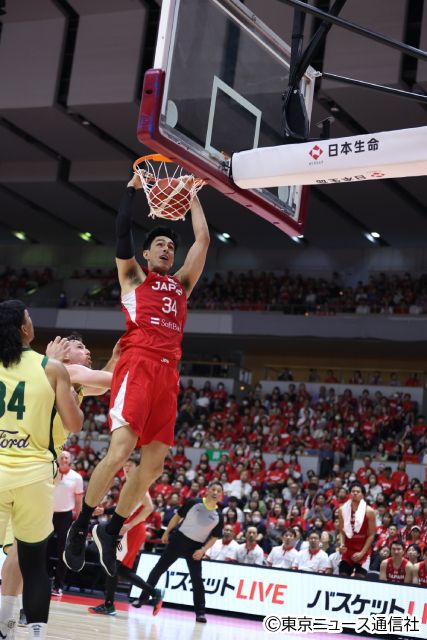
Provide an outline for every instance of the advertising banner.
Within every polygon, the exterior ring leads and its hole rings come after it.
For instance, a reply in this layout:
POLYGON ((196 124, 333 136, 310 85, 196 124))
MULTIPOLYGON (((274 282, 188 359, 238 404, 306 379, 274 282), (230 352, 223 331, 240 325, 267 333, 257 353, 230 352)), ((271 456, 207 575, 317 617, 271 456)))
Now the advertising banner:
MULTIPOLYGON (((331 619, 354 624, 357 619, 371 618, 375 616, 401 618, 415 616, 420 619, 419 632, 404 631, 402 635, 427 638, 427 589, 410 585, 397 585, 285 570, 223 562, 203 561, 203 578, 206 591, 206 608, 254 616, 303 617, 331 619)), ((165 589, 164 602, 193 606, 192 587, 187 565, 184 559, 178 559, 161 578, 157 586, 165 589)), ((136 573, 145 579, 158 560, 159 555, 142 553, 136 573)), ((131 597, 137 597, 141 591, 133 586, 131 597)))

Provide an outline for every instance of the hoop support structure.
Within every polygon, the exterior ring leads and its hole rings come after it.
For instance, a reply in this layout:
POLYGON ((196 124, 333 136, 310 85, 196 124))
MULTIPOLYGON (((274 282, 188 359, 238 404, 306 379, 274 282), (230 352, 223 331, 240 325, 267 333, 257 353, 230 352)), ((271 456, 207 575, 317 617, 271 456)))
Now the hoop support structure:
POLYGON ((161 69, 150 69, 145 74, 137 132, 138 140, 147 147, 158 153, 164 155, 185 168, 189 172, 207 180, 209 184, 229 198, 246 207, 275 226, 288 235, 293 236, 303 234, 308 201, 309 187, 302 188, 299 220, 294 220, 284 207, 282 212, 270 199, 266 193, 241 189, 233 181, 226 166, 221 170, 202 158, 195 159, 194 154, 182 145, 169 139, 160 131, 159 126, 165 78, 165 72, 161 69))

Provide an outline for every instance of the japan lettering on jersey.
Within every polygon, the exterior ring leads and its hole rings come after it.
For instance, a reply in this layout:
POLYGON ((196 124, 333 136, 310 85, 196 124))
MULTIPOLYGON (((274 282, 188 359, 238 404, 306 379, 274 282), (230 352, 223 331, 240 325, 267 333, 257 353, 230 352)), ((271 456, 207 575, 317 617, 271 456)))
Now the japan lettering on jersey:
POLYGON ((399 567, 395 568, 393 564, 393 558, 388 558, 386 568, 386 573, 387 581, 392 583, 399 584, 403 584, 405 579, 406 567, 409 561, 403 558, 399 567))
POLYGON ((122 307, 126 317, 126 332, 120 342, 122 353, 129 348, 140 348, 144 351, 165 357, 178 361, 181 356, 181 345, 184 327, 187 315, 187 297, 182 285, 176 278, 166 275, 161 275, 155 272, 149 272, 144 282, 139 285, 135 290, 122 297, 122 307))

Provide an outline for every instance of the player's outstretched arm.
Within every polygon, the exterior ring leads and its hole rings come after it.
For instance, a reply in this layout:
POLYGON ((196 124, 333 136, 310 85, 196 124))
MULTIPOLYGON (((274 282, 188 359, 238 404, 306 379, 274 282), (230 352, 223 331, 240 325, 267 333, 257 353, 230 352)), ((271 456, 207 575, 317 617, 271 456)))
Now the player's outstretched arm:
POLYGON ((111 388, 112 373, 104 370, 93 370, 83 365, 66 365, 72 384, 83 386, 83 395, 101 395, 111 388))
POLYGON ((136 189, 142 188, 140 179, 136 174, 129 182, 120 202, 118 213, 116 220, 116 261, 119 281, 123 295, 134 290, 138 285, 144 281, 146 276, 135 258, 135 251, 132 233, 132 204, 136 189))
POLYGON ((188 298, 191 293, 199 278, 204 268, 205 263, 210 240, 208 225, 200 202, 197 196, 193 200, 191 208, 191 218, 195 240, 188 252, 187 256, 183 265, 175 275, 181 282, 185 290, 188 298))
POLYGON ((54 360, 49 360, 46 366, 45 371, 51 385, 55 392, 56 399, 55 402, 56 408, 65 427, 69 431, 73 433, 79 433, 82 427, 84 418, 83 413, 76 403, 76 393, 72 388, 69 373, 63 364, 54 360))

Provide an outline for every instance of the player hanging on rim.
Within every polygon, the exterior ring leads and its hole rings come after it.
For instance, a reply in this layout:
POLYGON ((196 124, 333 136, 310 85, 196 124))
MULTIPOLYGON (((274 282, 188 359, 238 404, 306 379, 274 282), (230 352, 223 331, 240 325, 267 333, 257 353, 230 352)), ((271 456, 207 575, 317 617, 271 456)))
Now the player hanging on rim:
POLYGON ((187 312, 187 301, 203 270, 209 244, 208 226, 199 200, 196 196, 191 206, 191 217, 195 241, 188 252, 183 265, 172 278, 168 275, 173 265, 177 244, 177 235, 168 227, 158 227, 151 230, 143 244, 143 256, 147 263, 147 275, 136 260, 131 228, 131 207, 136 189, 142 188, 140 178, 135 175, 128 184, 120 204, 116 225, 117 241, 116 260, 121 291, 122 306, 126 319, 126 332, 120 341, 121 355, 114 371, 111 393, 109 419, 112 435, 108 453, 92 474, 81 513, 69 531, 63 560, 71 570, 80 571, 85 563, 85 541, 92 513, 110 486, 115 473, 122 467, 137 444, 141 445, 141 464, 126 484, 120 496, 116 511, 109 524, 94 526, 93 536, 99 550, 101 564, 109 575, 116 574, 116 546, 120 530, 137 502, 163 470, 165 456, 173 443, 179 379, 177 365, 181 356, 181 344, 187 312))
POLYGON ((354 577, 365 578, 369 567, 372 544, 375 536, 376 528, 375 513, 372 508, 367 505, 364 499, 366 492, 362 484, 356 481, 351 484, 350 491, 350 499, 338 510, 340 544, 339 548, 342 558, 339 567, 339 575, 351 577, 354 571, 354 577))

